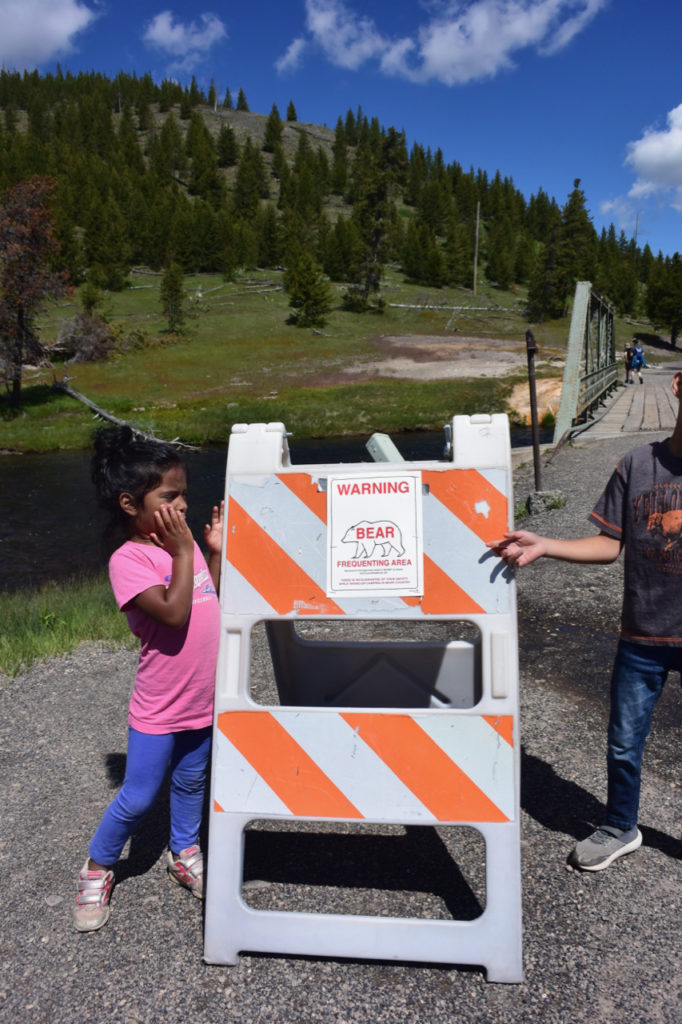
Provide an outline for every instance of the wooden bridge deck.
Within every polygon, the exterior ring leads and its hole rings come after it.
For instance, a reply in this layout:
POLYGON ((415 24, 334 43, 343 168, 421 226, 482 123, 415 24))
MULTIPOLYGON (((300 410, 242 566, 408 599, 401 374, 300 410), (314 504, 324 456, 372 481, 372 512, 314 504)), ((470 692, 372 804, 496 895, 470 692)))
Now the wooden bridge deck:
POLYGON ((673 374, 682 368, 681 364, 669 364, 664 367, 648 368, 643 371, 644 381, 618 388, 613 397, 607 400, 604 411, 589 427, 581 431, 582 436, 596 439, 652 431, 672 431, 676 420, 678 403, 672 394, 670 384, 673 374))

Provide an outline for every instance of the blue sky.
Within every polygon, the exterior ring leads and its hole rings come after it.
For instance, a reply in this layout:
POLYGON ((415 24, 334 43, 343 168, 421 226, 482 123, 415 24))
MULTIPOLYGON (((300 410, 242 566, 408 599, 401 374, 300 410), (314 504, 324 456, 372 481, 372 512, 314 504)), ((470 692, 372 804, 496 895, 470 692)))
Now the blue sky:
POLYGON ((510 177, 527 198, 541 187, 563 204, 575 178, 580 178, 596 229, 612 223, 656 252, 682 252, 682 6, 675 0, 448 0, 280 0, 276 2, 227 3, 214 0, 35 0, 0 0, 0 64, 7 69, 53 71, 59 61, 63 70, 96 70, 114 76, 119 70, 189 81, 193 73, 205 89, 213 76, 219 95, 243 88, 252 111, 268 113, 274 101, 283 115, 292 98, 300 120, 335 126, 338 115, 361 105, 365 113, 406 132, 408 142, 442 149, 445 159, 510 177))

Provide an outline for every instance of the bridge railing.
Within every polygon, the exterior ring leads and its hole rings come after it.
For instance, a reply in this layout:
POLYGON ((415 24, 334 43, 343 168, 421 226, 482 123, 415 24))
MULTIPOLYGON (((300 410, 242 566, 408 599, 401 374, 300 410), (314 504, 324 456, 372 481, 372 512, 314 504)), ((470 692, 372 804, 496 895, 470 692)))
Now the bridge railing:
POLYGON ((562 389, 561 401, 554 432, 554 442, 558 442, 571 428, 585 421, 617 384, 618 372, 615 348, 614 307, 594 289, 589 281, 577 282, 571 321, 562 389))

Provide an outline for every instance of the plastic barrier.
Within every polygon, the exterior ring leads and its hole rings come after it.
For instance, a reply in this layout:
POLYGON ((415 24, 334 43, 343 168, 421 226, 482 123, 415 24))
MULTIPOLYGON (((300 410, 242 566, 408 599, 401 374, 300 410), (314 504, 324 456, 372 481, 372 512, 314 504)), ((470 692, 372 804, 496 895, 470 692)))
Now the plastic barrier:
POLYGON ((221 583, 222 631, 216 694, 204 957, 208 963, 235 964, 241 951, 482 965, 490 981, 522 981, 517 630, 514 579, 484 544, 508 529, 513 505, 508 421, 498 415, 453 418, 451 461, 291 466, 283 424, 234 425, 227 459, 225 560, 221 583), (244 828, 255 819, 473 826, 485 839, 485 908, 475 920, 436 920, 254 909, 242 897, 244 828), (478 640, 367 643, 314 640, 301 636, 294 626, 318 620, 464 621, 476 627, 478 640), (281 705, 258 705, 250 695, 251 634, 265 621, 281 705))

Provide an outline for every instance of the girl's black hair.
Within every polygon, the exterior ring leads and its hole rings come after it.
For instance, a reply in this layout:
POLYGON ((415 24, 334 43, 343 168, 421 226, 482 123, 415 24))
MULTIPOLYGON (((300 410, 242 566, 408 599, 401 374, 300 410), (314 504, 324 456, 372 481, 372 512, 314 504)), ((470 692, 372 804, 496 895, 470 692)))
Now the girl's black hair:
POLYGON ((91 477, 96 490, 99 504, 110 516, 104 531, 104 539, 112 545, 127 539, 130 526, 130 518, 122 509, 119 502, 120 494, 126 492, 131 494, 136 503, 140 503, 148 492, 160 484, 163 475, 171 466, 185 466, 177 451, 165 442, 148 440, 136 434, 129 426, 100 427, 93 436, 94 453, 91 459, 91 477))

